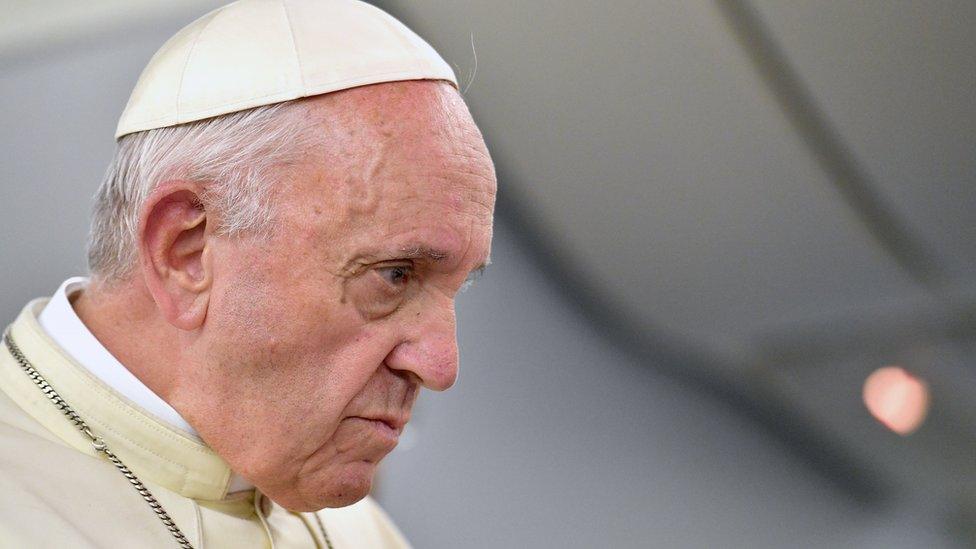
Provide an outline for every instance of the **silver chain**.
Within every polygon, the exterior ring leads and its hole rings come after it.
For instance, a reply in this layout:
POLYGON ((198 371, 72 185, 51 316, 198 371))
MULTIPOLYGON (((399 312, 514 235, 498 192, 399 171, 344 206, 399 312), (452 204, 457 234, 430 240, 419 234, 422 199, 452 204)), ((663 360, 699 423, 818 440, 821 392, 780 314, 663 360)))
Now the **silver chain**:
POLYGON ((67 404, 64 400, 45 379, 29 362, 13 340, 8 328, 4 335, 5 342, 9 350, 22 369, 39 388, 44 394, 90 441, 96 452, 103 454, 122 474, 149 505, 175 539, 182 549, 193 549, 192 545, 162 506, 136 475, 109 449, 104 441, 93 433, 88 425, 71 406, 67 404))
POLYGON ((313 515, 322 534, 327 547, 327 549, 333 549, 333 546, 331 542, 327 532, 317 512, 312 512, 313 515))

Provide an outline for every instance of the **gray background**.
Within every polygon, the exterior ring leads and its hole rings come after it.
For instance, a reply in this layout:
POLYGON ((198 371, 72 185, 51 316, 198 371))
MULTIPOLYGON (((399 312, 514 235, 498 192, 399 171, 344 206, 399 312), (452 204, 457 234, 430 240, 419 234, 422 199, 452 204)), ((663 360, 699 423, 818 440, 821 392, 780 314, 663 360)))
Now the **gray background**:
MULTIPOLYGON (((726 2, 437 2, 379 2, 427 38, 469 83, 477 51, 478 70, 465 94, 499 166, 500 196, 493 263, 486 276, 458 300, 461 382, 447 394, 422 394, 415 419, 381 474, 376 494, 416 547, 976 547, 976 366, 973 359, 976 306, 976 115, 976 3, 960 1, 726 2), (861 382, 874 367, 900 363, 928 380, 934 405, 923 428, 907 439, 887 432, 868 416, 860 401, 861 382)), ((0 167, 0 316, 11 320, 29 298, 50 294, 65 277, 85 273, 83 249, 90 199, 112 151, 114 125, 140 69, 164 39, 217 2, 0 1, 0 167)))

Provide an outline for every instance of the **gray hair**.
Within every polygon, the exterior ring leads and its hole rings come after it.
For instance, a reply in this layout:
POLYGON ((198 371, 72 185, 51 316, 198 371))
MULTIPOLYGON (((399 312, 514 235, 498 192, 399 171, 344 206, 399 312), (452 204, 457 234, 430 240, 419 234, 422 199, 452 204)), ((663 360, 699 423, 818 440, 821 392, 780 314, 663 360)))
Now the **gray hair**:
POLYGON ((221 220, 217 233, 227 235, 271 229, 273 214, 270 196, 281 166, 295 162, 304 151, 310 134, 297 111, 302 111, 295 102, 284 102, 179 125, 138 132, 120 137, 115 154, 95 196, 88 248, 88 265, 92 275, 106 281, 125 279, 132 272, 138 255, 136 243, 140 209, 147 198, 159 183, 169 178, 182 178, 204 183, 202 203, 221 220))

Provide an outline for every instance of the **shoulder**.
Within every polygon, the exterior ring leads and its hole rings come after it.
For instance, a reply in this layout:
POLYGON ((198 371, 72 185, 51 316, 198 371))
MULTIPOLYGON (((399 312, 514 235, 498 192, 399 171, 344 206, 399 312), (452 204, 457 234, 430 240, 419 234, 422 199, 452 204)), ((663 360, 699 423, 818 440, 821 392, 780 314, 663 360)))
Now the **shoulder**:
POLYGON ((144 508, 131 502, 139 500, 127 481, 108 464, 80 452, 58 440, 18 407, 7 395, 0 391, 0 512, 0 547, 90 547, 123 546, 134 547, 154 541, 167 545, 166 530, 151 522, 156 518, 144 508))
POLYGON ((347 547, 370 549, 409 549, 410 545, 386 513, 373 498, 368 496, 362 500, 347 507, 321 510, 315 513, 319 518, 335 548, 340 549, 347 547))

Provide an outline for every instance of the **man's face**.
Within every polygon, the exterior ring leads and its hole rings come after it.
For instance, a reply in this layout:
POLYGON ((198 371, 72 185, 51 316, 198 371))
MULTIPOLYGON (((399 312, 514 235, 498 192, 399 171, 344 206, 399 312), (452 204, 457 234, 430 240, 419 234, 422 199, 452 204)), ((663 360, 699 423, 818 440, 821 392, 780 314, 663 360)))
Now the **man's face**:
POLYGON ((421 386, 443 391, 455 382, 458 366, 453 299, 465 280, 488 261, 496 183, 492 164, 480 134, 456 91, 444 82, 416 81, 368 86, 306 100, 308 117, 322 137, 299 166, 288 168, 275 197, 278 228, 270 238, 217 238, 210 252, 214 270, 212 293, 202 336, 194 346, 199 365, 177 393, 177 405, 202 436, 237 471, 277 502, 296 511, 348 505, 367 495, 378 461, 393 449, 421 386))

